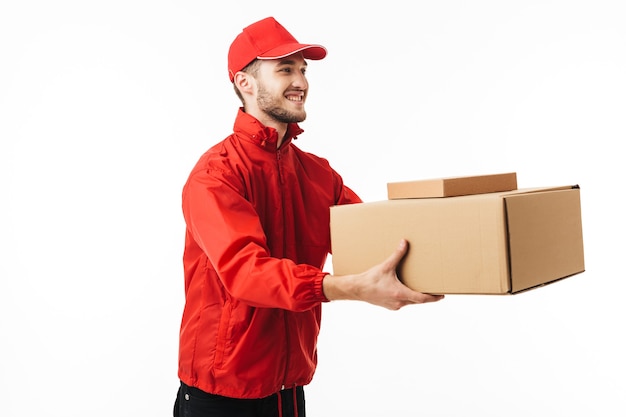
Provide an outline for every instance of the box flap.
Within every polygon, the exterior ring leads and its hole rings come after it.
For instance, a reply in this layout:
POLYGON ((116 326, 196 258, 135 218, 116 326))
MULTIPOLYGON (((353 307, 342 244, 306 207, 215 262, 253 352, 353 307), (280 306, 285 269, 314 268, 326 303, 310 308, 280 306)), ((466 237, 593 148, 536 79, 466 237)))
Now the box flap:
POLYGON ((517 194, 526 194, 539 192, 554 191, 561 190, 580 189, 579 185, 567 185, 565 186, 549 186, 539 187, 525 188, 513 190, 507 192, 499 193, 503 196, 517 194))
POLYGON ((584 271, 584 261, 582 227, 580 207, 580 189, 572 186, 537 189, 530 191, 510 194, 504 197, 508 228, 510 276, 512 283, 512 292, 518 292, 584 271))

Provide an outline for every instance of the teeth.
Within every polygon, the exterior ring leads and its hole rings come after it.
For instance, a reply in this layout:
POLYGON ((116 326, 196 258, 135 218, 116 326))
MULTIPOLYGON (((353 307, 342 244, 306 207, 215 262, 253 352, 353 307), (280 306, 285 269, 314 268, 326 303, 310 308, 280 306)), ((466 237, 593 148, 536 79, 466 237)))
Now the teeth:
POLYGON ((291 101, 296 102, 302 102, 304 98, 304 93, 302 92, 297 92, 293 93, 289 93, 285 95, 286 98, 291 101))

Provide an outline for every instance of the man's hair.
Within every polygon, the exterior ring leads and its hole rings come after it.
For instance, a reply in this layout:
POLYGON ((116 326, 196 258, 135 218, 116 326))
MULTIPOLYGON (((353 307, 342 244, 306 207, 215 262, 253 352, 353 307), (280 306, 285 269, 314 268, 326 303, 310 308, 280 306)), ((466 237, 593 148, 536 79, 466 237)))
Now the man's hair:
MULTIPOLYGON (((257 76, 260 65, 260 61, 259 59, 255 59, 252 61, 247 65, 241 71, 249 74, 256 78, 257 76)), ((233 83, 233 87, 235 91, 236 95, 237 95, 244 106, 245 108, 245 102, 243 96, 237 87, 235 83, 233 83)))

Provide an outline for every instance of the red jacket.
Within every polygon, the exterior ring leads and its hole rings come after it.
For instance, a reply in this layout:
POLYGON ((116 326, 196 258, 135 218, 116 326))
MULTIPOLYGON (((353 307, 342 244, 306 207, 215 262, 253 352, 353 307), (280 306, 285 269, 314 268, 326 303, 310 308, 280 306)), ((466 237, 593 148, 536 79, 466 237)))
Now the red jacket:
POLYGON ((286 140, 277 151, 277 132, 240 110, 235 121, 233 134, 207 151, 193 169, 183 190, 182 208, 187 227, 184 257, 185 290, 186 300, 180 332, 179 377, 185 383, 211 393, 238 398, 262 398, 285 388, 308 384, 312 379, 317 361, 316 343, 320 327, 321 303, 327 301, 322 291, 323 267, 330 249, 329 208, 333 205, 360 202, 359 197, 347 187, 326 160, 300 150, 291 140, 304 131, 296 124, 289 124, 286 140))

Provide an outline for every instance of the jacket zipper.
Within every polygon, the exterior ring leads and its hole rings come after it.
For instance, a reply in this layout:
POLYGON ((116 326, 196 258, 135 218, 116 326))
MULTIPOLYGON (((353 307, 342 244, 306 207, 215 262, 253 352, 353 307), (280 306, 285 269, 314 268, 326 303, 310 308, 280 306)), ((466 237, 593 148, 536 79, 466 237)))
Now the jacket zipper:
POLYGON ((286 340, 285 348, 286 350, 285 357, 283 383, 281 389, 289 388, 291 387, 286 386, 287 379, 287 375, 289 370, 290 362, 290 352, 289 348, 290 344, 290 337, 288 325, 288 320, 287 315, 283 313, 283 319, 285 330, 285 342, 286 340))
POLYGON ((280 149, 278 149, 276 153, 276 159, 277 163, 278 175, 279 182, 282 186, 283 182, 282 165, 281 159, 281 155, 282 153, 280 149))
MULTIPOLYGON (((282 386, 279 388, 282 390, 290 387, 286 387, 287 378, 288 370, 289 370, 290 354, 289 348, 290 344, 289 335, 288 320, 287 315, 283 313, 283 322, 285 330, 285 355, 283 381, 282 386)), ((282 188, 284 184, 283 180, 282 157, 282 151, 278 148, 276 155, 277 166, 278 172, 278 178, 280 185, 282 210, 283 222, 287 220, 284 217, 285 210, 284 208, 285 204, 284 200, 285 196, 283 188, 282 188)), ((285 242, 282 243, 285 245, 285 242)))

